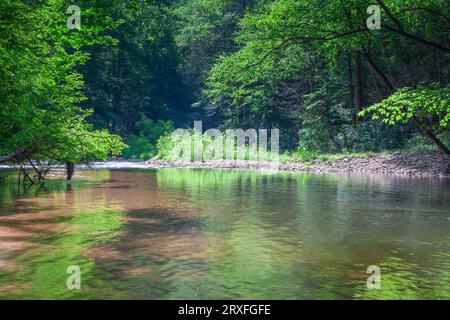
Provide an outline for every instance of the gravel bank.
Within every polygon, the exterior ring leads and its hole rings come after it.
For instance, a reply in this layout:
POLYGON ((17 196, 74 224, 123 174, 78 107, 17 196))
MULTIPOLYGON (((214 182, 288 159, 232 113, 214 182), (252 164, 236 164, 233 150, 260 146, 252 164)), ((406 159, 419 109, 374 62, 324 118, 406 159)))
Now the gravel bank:
MULTIPOLYGON (((185 168, 237 169, 246 170, 267 170, 271 171, 276 170, 290 172, 329 173, 364 174, 376 174, 410 176, 437 177, 450 177, 450 159, 441 154, 425 154, 380 153, 369 157, 361 158, 345 158, 334 161, 316 161, 305 163, 299 160, 280 164, 276 166, 269 162, 243 161, 233 161, 190 162, 171 162, 157 159, 153 159, 146 161, 133 161, 119 160, 103 162, 95 162, 89 165, 76 165, 77 169, 130 169, 185 168)), ((54 169, 64 170, 64 166, 55 166, 54 169)), ((11 166, 1 164, 0 168, 11 168, 11 166)))
POLYGON ((221 168, 246 169, 263 169, 272 170, 277 169, 281 171, 296 172, 327 173, 347 173, 370 174, 383 174, 409 176, 431 176, 450 177, 450 159, 441 154, 429 154, 423 155, 415 154, 389 153, 381 153, 370 157, 362 158, 345 158, 336 161, 314 162, 307 164, 300 161, 291 161, 280 165, 274 168, 273 164, 261 162, 243 161, 226 162, 228 161, 196 163, 186 162, 172 162, 155 159, 151 159, 145 163, 147 167, 152 168, 221 168))

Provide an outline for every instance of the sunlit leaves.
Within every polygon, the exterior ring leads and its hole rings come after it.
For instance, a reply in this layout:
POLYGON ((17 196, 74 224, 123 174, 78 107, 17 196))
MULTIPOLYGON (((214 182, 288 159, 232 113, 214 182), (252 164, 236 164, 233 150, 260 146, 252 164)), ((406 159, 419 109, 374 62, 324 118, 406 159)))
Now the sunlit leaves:
POLYGON ((31 5, 15 0, 7 0, 0 4, 1 23, 0 32, 0 63, 1 71, 0 103, 1 107, 0 120, 2 124, 0 131, 0 155, 7 155, 18 149, 29 150, 29 157, 38 160, 77 161, 98 158, 106 159, 110 154, 117 154, 124 146, 119 137, 110 135, 105 131, 93 131, 86 118, 92 113, 83 109, 82 104, 86 99, 82 91, 84 87, 83 76, 75 69, 90 57, 81 48, 94 44, 111 43, 110 38, 100 35, 103 31, 113 27, 114 23, 99 8, 112 1, 100 1, 95 5, 84 6, 84 1, 79 2, 83 17, 81 30, 69 30, 66 25, 66 16, 67 0, 42 1, 31 5), (17 15, 13 17, 2 14, 13 10, 17 15))
POLYGON ((392 125, 399 123, 406 123, 414 117, 421 119, 429 117, 438 117, 440 127, 447 127, 450 117, 450 88, 441 86, 434 84, 435 85, 423 86, 415 89, 409 88, 403 88, 381 102, 373 105, 360 112, 360 116, 371 114, 373 120, 380 120, 385 123, 392 125))

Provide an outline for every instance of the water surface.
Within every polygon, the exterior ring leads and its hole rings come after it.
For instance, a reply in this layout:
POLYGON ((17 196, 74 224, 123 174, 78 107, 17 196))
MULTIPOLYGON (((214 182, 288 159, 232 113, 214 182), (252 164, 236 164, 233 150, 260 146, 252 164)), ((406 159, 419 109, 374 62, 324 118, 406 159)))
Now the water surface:
POLYGON ((370 299, 450 299, 450 180, 370 176, 353 176, 294 174, 269 174, 247 171, 192 169, 161 169, 154 171, 82 171, 82 177, 68 189, 64 181, 48 181, 44 186, 34 186, 25 191, 18 188, 13 177, 0 185, 0 298, 79 299, 370 299), (381 290, 368 290, 366 270, 371 264, 381 267, 381 290), (67 290, 68 266, 80 266, 81 274, 81 290, 67 290))

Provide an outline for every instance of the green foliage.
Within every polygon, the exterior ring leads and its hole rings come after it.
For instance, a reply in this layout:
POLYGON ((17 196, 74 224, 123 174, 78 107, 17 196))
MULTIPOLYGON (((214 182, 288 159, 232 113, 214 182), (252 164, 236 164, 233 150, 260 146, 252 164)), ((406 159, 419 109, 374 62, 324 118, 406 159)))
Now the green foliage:
POLYGON ((185 161, 189 162, 198 160, 202 161, 217 160, 260 160, 262 161, 271 159, 271 152, 260 149, 255 145, 238 145, 237 139, 229 140, 227 136, 223 134, 218 137, 212 138, 207 133, 201 134, 192 130, 188 130, 183 132, 174 132, 164 135, 159 139, 157 144, 158 152, 158 158, 171 161, 185 161))
POLYGON ((112 21, 93 8, 84 12, 84 26, 81 31, 72 31, 67 28, 65 11, 67 7, 67 1, 42 1, 33 5, 13 0, 7 0, 0 4, 1 25, 0 32, 0 83, 0 123, 0 155, 11 161, 21 162, 29 159, 78 162, 83 160, 104 159, 111 155, 118 155, 125 145, 118 136, 108 134, 106 130, 94 131, 86 119, 92 112, 81 107, 85 99, 83 92, 83 76, 76 71, 76 67, 86 62, 88 54, 81 49, 87 45, 111 43, 110 37, 103 37, 100 32, 113 26, 112 21), (8 157, 19 152, 20 156, 8 157))
POLYGON ((437 124, 445 129, 450 119, 450 87, 444 87, 437 85, 431 85, 427 86, 422 86, 416 89, 408 88, 401 89, 386 99, 379 103, 372 105, 358 114, 361 116, 368 114, 372 114, 372 119, 381 121, 388 124, 393 125, 399 122, 405 123, 414 118, 422 120, 432 117, 436 117, 440 120, 437 124))
MULTIPOLYGON (((237 51, 221 56, 213 66, 208 76, 204 93, 209 103, 208 107, 223 118, 223 126, 268 126, 281 128, 282 133, 282 145, 292 148, 292 128, 298 128, 300 137, 297 147, 324 152, 370 148, 381 149, 401 146, 407 137, 398 134, 400 130, 366 124, 359 125, 355 118, 361 108, 356 105, 355 91, 360 90, 363 105, 372 105, 390 94, 392 86, 402 88, 422 82, 428 83, 433 79, 443 79, 442 88, 448 87, 448 78, 442 68, 450 63, 449 55, 441 52, 450 51, 440 37, 450 34, 446 20, 449 15, 449 8, 442 1, 432 0, 419 4, 409 0, 402 1, 384 0, 382 10, 382 30, 368 30, 366 26, 368 2, 364 1, 303 1, 281 0, 260 2, 254 11, 247 13, 239 22, 240 27, 236 37, 237 51), (355 88, 356 74, 355 53, 360 53, 361 60, 360 89, 355 88)), ((403 134, 412 134, 413 130, 402 130, 403 134)), ((444 115, 442 125, 448 121, 444 115)), ((425 108, 436 108, 427 104, 425 108)))
POLYGON ((182 79, 179 68, 181 61, 181 52, 175 41, 175 34, 177 23, 177 19, 172 9, 172 5, 167 1, 143 1, 128 0, 116 2, 110 9, 112 16, 123 22, 116 28, 106 33, 117 41, 117 46, 92 47, 88 50, 92 57, 82 69, 86 82, 86 94, 89 99, 86 104, 95 110, 93 121, 96 127, 108 129, 126 138, 130 134, 139 136, 138 122, 143 116, 156 121, 160 119, 170 119, 177 123, 183 122, 185 113, 191 102, 191 95, 182 79))
MULTIPOLYGON (((192 146, 189 137, 189 142, 186 142, 186 139, 183 140, 181 136, 174 135, 172 131, 160 137, 157 142, 157 152, 158 150, 157 157, 160 159, 169 160, 173 160, 183 155, 178 154, 174 154, 174 150, 175 150, 177 146, 181 146, 180 143, 189 144, 181 147, 188 148, 192 148, 192 146)), ((191 156, 187 156, 190 158, 185 160, 191 161, 191 156)))
MULTIPOLYGON (((332 45, 342 48, 345 37, 341 42, 331 41, 324 44, 325 48, 309 39, 321 38, 327 36, 320 30, 329 29, 337 33, 346 26, 341 15, 336 15, 336 2, 331 2, 317 10, 318 3, 314 1, 297 1, 281 0, 262 6, 253 14, 246 15, 240 22, 241 28, 237 40, 241 47, 237 52, 222 58, 212 69, 209 76, 205 92, 212 104, 223 113, 226 118, 230 118, 234 120, 243 119, 245 124, 263 124, 274 122, 269 120, 277 113, 281 113, 279 100, 285 97, 286 82, 299 81, 298 75, 316 67, 326 68, 326 64, 331 62, 336 58, 329 56, 337 51, 332 45)), ((307 89, 299 91, 300 95, 313 93, 307 89)))
MULTIPOLYGON (((168 133, 160 138, 157 143, 158 151, 158 158, 166 160, 175 161, 179 160, 186 161, 194 161, 196 156, 195 152, 199 153, 198 157, 203 161, 207 155, 202 152, 204 150, 215 143, 208 135, 199 133, 192 130, 188 130, 182 134, 175 132, 168 133)), ((226 143, 222 140, 216 142, 220 145, 226 143)))
POLYGON ((192 85, 201 86, 204 79, 207 75, 211 66, 219 55, 230 53, 234 50, 235 46, 234 36, 237 30, 239 20, 242 14, 237 1, 223 0, 189 0, 183 1, 175 8, 174 13, 178 20, 178 31, 176 34, 176 41, 183 53, 184 58, 181 65, 183 69, 184 77, 190 81, 192 85))
POLYGON ((302 110, 301 125, 299 132, 299 142, 298 146, 300 150, 308 150, 326 152, 338 152, 347 149, 349 146, 345 139, 347 135, 346 129, 350 126, 345 125, 351 121, 352 117, 352 112, 347 109, 345 104, 340 103, 343 94, 339 87, 332 83, 323 83, 323 87, 315 92, 304 95, 304 109, 302 110))
POLYGON ((157 154, 157 142, 160 137, 169 133, 174 130, 173 122, 160 120, 156 122, 143 116, 137 124, 139 131, 139 135, 130 135, 127 140, 129 148, 124 151, 124 157, 128 159, 138 159, 147 160, 157 154))
POLYGON ((27 149, 29 158, 63 161, 80 161, 105 158, 118 154, 125 146, 118 136, 110 135, 105 130, 125 137, 130 147, 124 155, 128 158, 148 158, 162 151, 164 143, 171 150, 170 138, 161 139, 159 148, 155 147, 159 137, 170 130, 164 124, 169 118, 179 128, 195 117, 221 129, 237 127, 281 129, 281 148, 326 152, 347 152, 400 148, 418 132, 408 125, 389 128, 386 124, 406 123, 414 116, 423 124, 443 132, 449 121, 448 103, 450 51, 445 40, 450 34, 448 26, 449 8, 442 0, 425 0, 418 5, 414 0, 382 0, 382 30, 367 30, 366 23, 368 2, 363 0, 341 1, 300 0, 194 0, 164 1, 108 0, 94 1, 82 0, 77 3, 82 9, 82 30, 68 30, 65 24, 68 0, 44 0, 32 4, 16 0, 4 0, 0 5, 0 122, 0 159, 27 149), (363 106, 371 106, 364 112, 382 120, 381 125, 356 116, 363 106), (440 85, 416 86, 439 80, 440 85), (361 93, 361 99, 355 99, 356 92, 361 93), (141 127, 153 128, 151 133, 141 127))
POLYGON ((405 124, 410 121, 417 125, 425 135, 445 153, 450 153, 448 147, 435 135, 441 133, 446 139, 449 135, 447 126, 450 119, 450 87, 443 87, 436 84, 425 86, 421 86, 417 88, 403 88, 381 102, 371 106, 359 113, 360 117, 370 113, 373 120, 377 120, 387 124, 392 125, 399 123, 405 124))
MULTIPOLYGON (((427 138, 422 135, 417 134, 412 137, 406 142, 404 148, 401 150, 408 153, 419 154, 427 154, 441 151, 434 145, 436 144, 431 144, 427 138)), ((446 145, 450 145, 450 134, 448 131, 437 135, 438 139, 446 145)))

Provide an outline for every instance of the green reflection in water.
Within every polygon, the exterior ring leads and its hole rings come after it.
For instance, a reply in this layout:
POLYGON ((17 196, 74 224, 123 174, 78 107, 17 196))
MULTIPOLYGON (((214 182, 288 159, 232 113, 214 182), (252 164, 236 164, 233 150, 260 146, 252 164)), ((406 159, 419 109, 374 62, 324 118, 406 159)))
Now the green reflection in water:
POLYGON ((449 258, 442 253, 449 252, 450 242, 437 245, 438 235, 449 231, 445 209, 435 202, 449 204, 448 184, 424 180, 422 185, 415 185, 419 180, 360 177, 349 178, 332 175, 285 174, 263 175, 257 172, 167 169, 158 171, 157 180, 161 189, 175 193, 190 204, 201 218, 205 237, 212 241, 206 254, 208 260, 203 276, 196 278, 179 278, 168 298, 191 298, 196 296, 210 298, 298 299, 303 298, 342 299, 420 299, 449 297, 449 258), (365 268, 376 263, 382 268, 382 290, 367 290, 365 268), (417 248, 419 256, 414 264, 409 257, 417 248), (405 252, 395 252, 396 240, 400 248, 407 246, 405 252), (428 257, 437 251, 437 258, 428 257), (431 242, 421 241, 415 238, 431 240, 431 242), (445 223, 434 223, 434 218, 445 223))
MULTIPOLYGON (((33 225, 33 217, 37 223, 44 222, 49 225, 61 226, 62 231, 45 230, 22 240, 31 248, 13 259, 18 268, 10 272, 0 274, 0 288, 7 288, 5 294, 0 294, 1 298, 24 299, 94 299, 106 294, 111 288, 108 282, 104 280, 107 275, 101 270, 97 268, 95 260, 86 255, 87 250, 91 247, 114 240, 120 235, 124 210, 119 207, 111 207, 107 203, 96 198, 95 211, 89 211, 90 203, 86 203, 85 193, 89 192, 89 188, 106 181, 109 177, 109 171, 97 171, 89 173, 88 180, 83 180, 72 183, 71 192, 63 193, 68 190, 66 183, 62 181, 50 181, 46 184, 47 192, 41 194, 45 203, 50 201, 53 206, 49 208, 52 217, 45 219, 36 219, 37 215, 33 216, 29 222, 20 224, 14 223, 10 225, 18 230, 26 230, 33 225), (81 290, 68 290, 66 283, 68 277, 67 268, 73 265, 80 267, 81 273, 81 290), (69 212, 57 210, 66 205, 69 212)), ((30 209, 39 212, 39 202, 30 203, 30 209)), ((29 197, 32 190, 22 196, 29 197)))
POLYGON ((367 290, 366 282, 357 287, 354 297, 356 299, 403 299, 407 300, 420 299, 450 299, 450 287, 449 283, 450 277, 450 253, 441 252, 435 256, 430 257, 430 267, 422 267, 417 263, 411 262, 399 256, 395 256, 387 257, 385 261, 378 263, 382 271, 381 278, 381 288, 378 290, 367 290))
POLYGON ((92 299, 109 293, 110 287, 107 281, 103 280, 107 275, 100 270, 96 268, 95 260, 82 254, 87 248, 113 240, 120 234, 121 218, 124 211, 95 211, 97 212, 84 213, 66 222, 70 224, 77 224, 72 230, 38 241, 43 246, 28 252, 16 260, 23 267, 12 275, 14 285, 23 289, 18 295, 14 295, 15 299, 26 298, 67 299, 75 298, 92 299), (69 276, 66 272, 67 268, 72 265, 80 266, 82 290, 67 290, 66 281, 69 276))
MULTIPOLYGON (((284 199, 274 199, 271 193, 279 187, 295 192, 299 188, 307 188, 311 179, 311 175, 291 175, 283 173, 273 174, 262 174, 256 171, 179 170, 168 169, 157 171, 158 184, 163 191, 177 190, 178 194, 185 194, 203 219, 202 226, 206 237, 211 243, 204 255, 208 257, 204 272, 201 277, 182 277, 176 281, 174 288, 167 297, 175 299, 197 297, 215 299, 219 298, 256 299, 293 299, 313 296, 326 299, 342 298, 342 294, 327 290, 321 290, 321 280, 327 277, 320 270, 312 270, 307 260, 308 256, 301 238, 284 238, 277 235, 298 233, 299 225, 296 214, 291 213, 290 205, 296 209, 299 204, 298 200, 283 202, 284 199), (262 207, 267 208, 262 212, 257 211, 262 207), (283 207, 279 207, 282 200, 283 207)), ((338 181, 335 176, 324 176, 325 181, 338 181)), ((303 193, 298 193, 299 198, 305 197, 303 193)))
POLYGON ((0 273, 0 297, 22 298, 27 297, 65 299, 81 298, 194 299, 402 299, 449 298, 450 254, 450 218, 448 210, 450 202, 450 185, 448 180, 404 179, 389 177, 355 177, 278 173, 274 174, 233 170, 191 170, 166 169, 154 171, 113 171, 103 182, 68 191, 56 188, 54 192, 18 197, 13 191, 1 192, 6 200, 0 207, 0 238, 9 240, 18 238, 34 245, 6 259, 21 266, 11 271, 0 273), (70 291, 65 288, 68 265, 79 265, 82 271, 82 291, 70 291), (368 265, 379 265, 382 272, 382 290, 366 290, 367 270, 368 265), (41 222, 50 226, 30 235, 21 235, 18 231, 28 231, 41 222))

